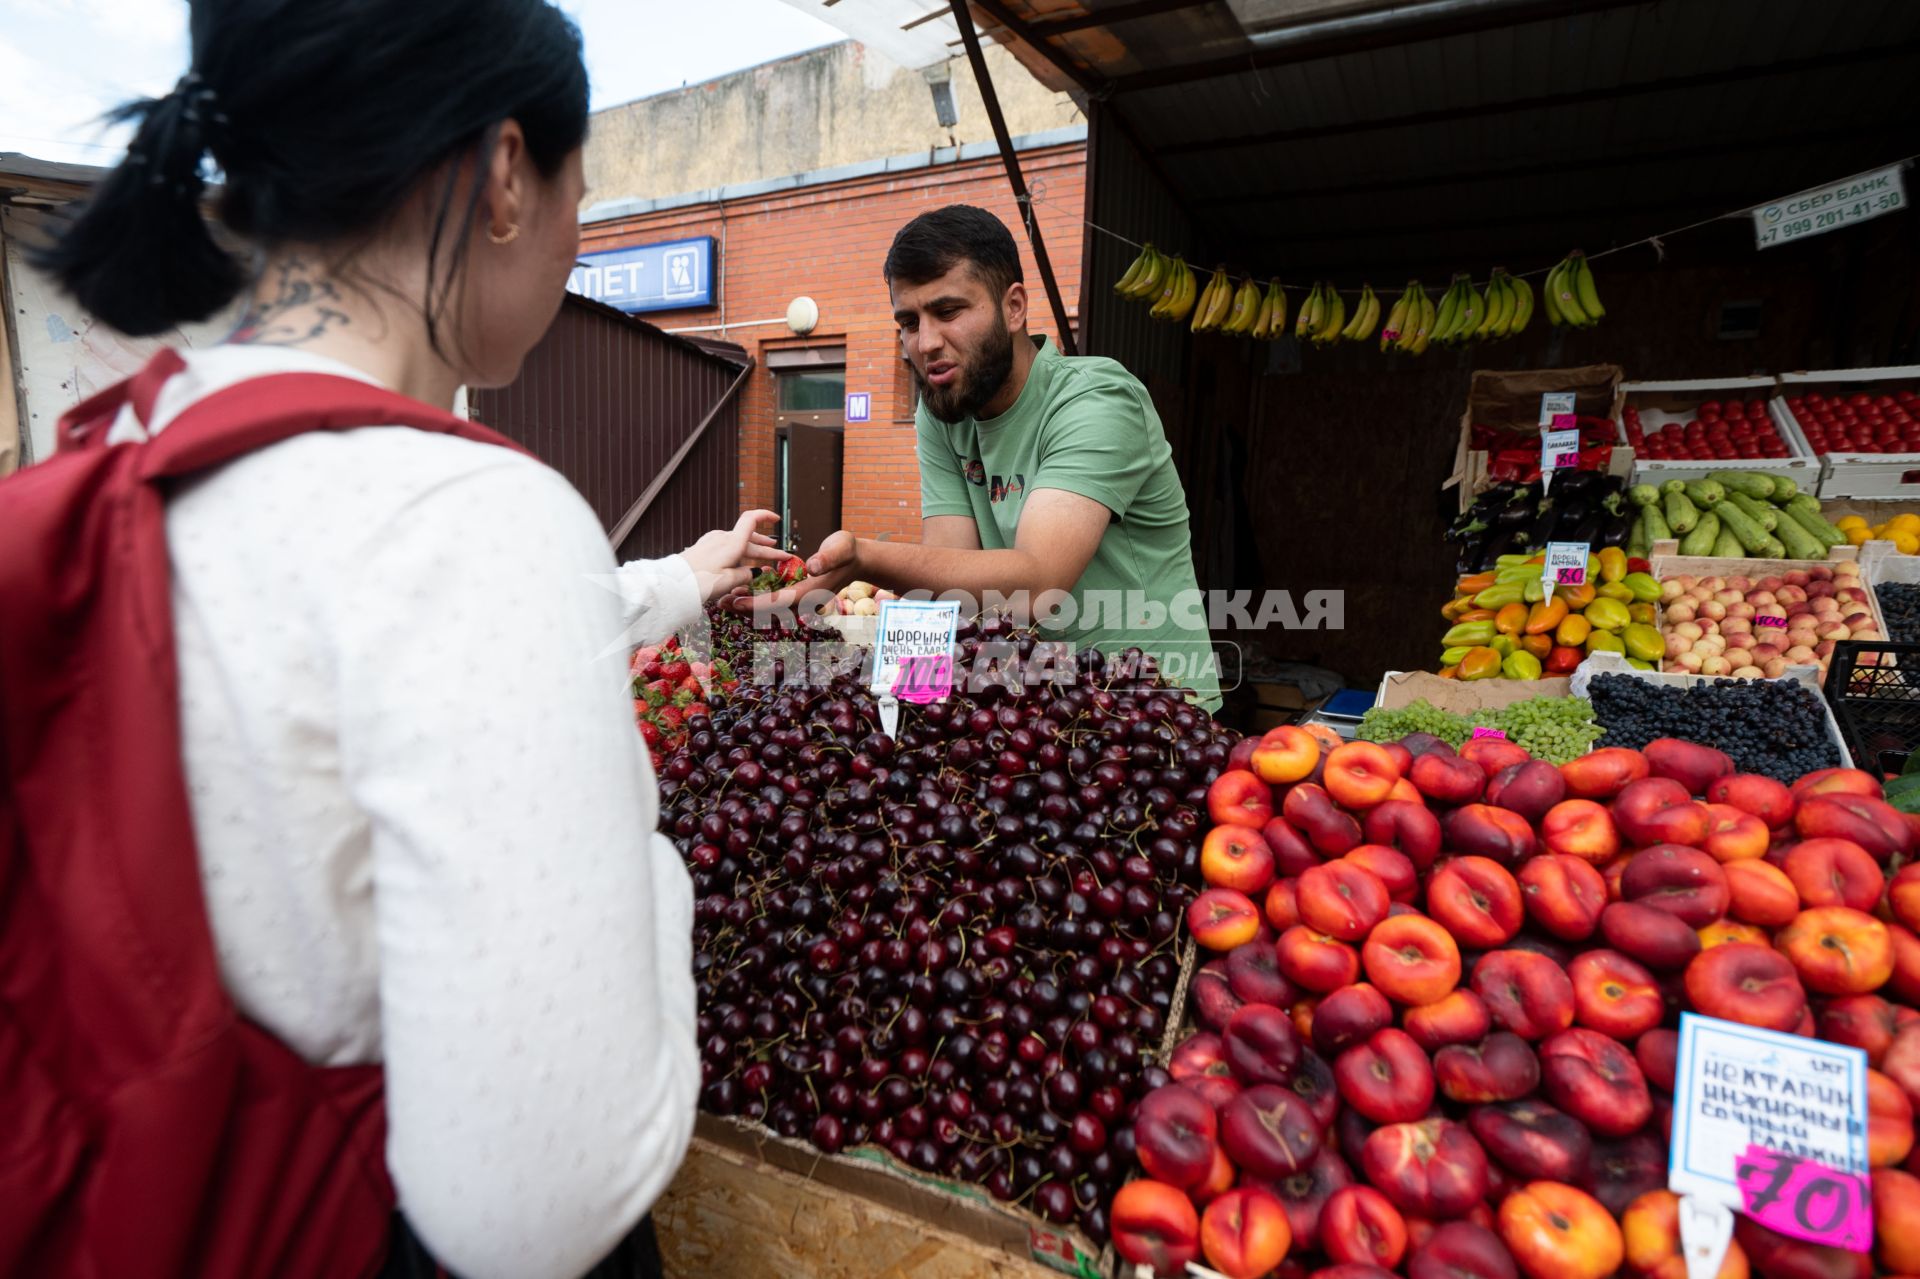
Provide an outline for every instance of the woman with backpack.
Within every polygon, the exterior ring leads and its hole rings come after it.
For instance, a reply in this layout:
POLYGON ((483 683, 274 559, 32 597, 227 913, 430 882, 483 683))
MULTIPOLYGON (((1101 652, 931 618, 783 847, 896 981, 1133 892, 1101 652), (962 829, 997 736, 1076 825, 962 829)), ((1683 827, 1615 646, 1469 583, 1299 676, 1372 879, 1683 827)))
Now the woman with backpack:
POLYGON ((124 109, 139 128, 126 156, 41 262, 93 315, 135 336, 209 316, 249 291, 245 321, 221 347, 168 353, 63 419, 61 452, 0 488, 0 1030, 0 1274, 365 1277, 433 1272, 531 1279, 658 1272, 644 1217, 685 1153, 699 1087, 687 874, 656 826, 657 790, 626 696, 623 637, 669 635, 774 553, 754 511, 674 560, 617 569, 594 514, 561 477, 489 432, 448 414, 457 387, 507 384, 556 314, 575 257, 588 91, 577 30, 545 0, 192 0, 192 69, 169 95, 124 109), (221 175, 218 239, 199 212, 209 160, 221 175))

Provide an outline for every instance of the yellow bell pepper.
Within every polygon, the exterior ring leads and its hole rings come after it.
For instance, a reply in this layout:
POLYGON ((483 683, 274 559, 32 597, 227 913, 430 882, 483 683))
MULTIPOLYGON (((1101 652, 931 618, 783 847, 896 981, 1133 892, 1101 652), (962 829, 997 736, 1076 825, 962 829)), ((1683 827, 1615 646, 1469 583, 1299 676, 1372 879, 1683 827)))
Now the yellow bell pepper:
POLYGON ((1622 637, 1628 657, 1644 660, 1654 660, 1664 655, 1665 643, 1659 632, 1651 625, 1632 623, 1625 628, 1622 637))
POLYGON ((1618 631, 1631 623, 1631 617, 1625 604, 1612 598, 1600 598, 1593 601, 1583 613, 1587 620, 1596 630, 1618 631))
POLYGON ((1627 574, 1627 557, 1624 550, 1618 547, 1604 547, 1597 554, 1599 575, 1603 582, 1611 583, 1621 581, 1627 574))
POLYGON ((1521 638, 1521 649, 1543 662, 1550 656, 1553 646, 1552 636, 1544 634, 1530 634, 1521 638))
POLYGON ((1555 633, 1555 640, 1559 645, 1567 647, 1578 647, 1584 643, 1592 629, 1592 624, 1581 614, 1570 614, 1560 624, 1555 633))
POLYGON ((1456 618, 1456 622, 1469 622, 1485 620, 1490 621, 1496 616, 1495 610, 1488 608, 1473 608, 1462 613, 1456 618))
POLYGON ((1498 633, 1509 635, 1515 635, 1520 633, 1526 628, 1529 614, 1528 606, 1520 602, 1515 602, 1503 606, 1497 611, 1495 619, 1495 628, 1498 633))
POLYGON ((1612 631, 1596 629, 1589 634, 1585 646, 1586 650, 1589 654, 1601 651, 1610 651, 1625 654, 1625 647, 1621 637, 1612 631))
POLYGON ((1491 570, 1460 577, 1456 584, 1456 592, 1470 596, 1495 584, 1495 575, 1491 570))
POLYGON ((1448 630, 1442 640, 1443 648, 1452 648, 1460 646, 1478 646, 1486 644, 1494 635, 1494 627, 1490 618, 1469 622, 1460 622, 1448 630))
POLYGON ((1506 657, 1502 663, 1501 672, 1507 679, 1536 680, 1541 677, 1542 668, 1540 660, 1528 652, 1518 651, 1506 657))
POLYGON ((1500 654, 1490 647, 1476 647, 1464 658, 1457 669, 1460 678, 1464 680, 1476 680, 1497 676, 1500 672, 1502 659, 1500 654))
POLYGON ((1527 635, 1543 635, 1555 630, 1569 614, 1569 609, 1565 601, 1556 597, 1533 604, 1523 629, 1527 635))
POLYGON ((1632 622, 1648 625, 1655 625, 1657 621, 1657 613, 1655 604, 1637 602, 1629 605, 1629 615, 1632 622))
POLYGON ((1471 650, 1471 646, 1454 646, 1446 649, 1441 656, 1440 665, 1444 667, 1456 666, 1471 650))
POLYGON ((1597 589, 1597 595, 1602 598, 1610 599, 1623 603, 1631 603, 1635 597, 1632 589, 1623 583, 1617 582, 1611 583, 1602 583, 1597 589))
POLYGON ((1547 597, 1547 587, 1541 578, 1535 577, 1527 580, 1522 586, 1522 600, 1530 605, 1541 602, 1547 597))
POLYGON ((1628 657, 1628 665, 1634 669, 1651 671, 1657 669, 1656 665, 1652 661, 1628 657))
POLYGON ((1518 642, 1512 635, 1496 634, 1489 642, 1487 646, 1491 648, 1503 659, 1518 649, 1518 642))

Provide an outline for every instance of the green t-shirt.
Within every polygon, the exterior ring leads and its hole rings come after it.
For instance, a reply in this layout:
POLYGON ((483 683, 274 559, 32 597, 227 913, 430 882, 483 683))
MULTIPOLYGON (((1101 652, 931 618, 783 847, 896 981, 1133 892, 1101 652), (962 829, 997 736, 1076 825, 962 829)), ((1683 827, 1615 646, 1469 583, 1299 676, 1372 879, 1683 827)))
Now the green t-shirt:
POLYGON ((1195 689, 1204 707, 1218 709, 1220 698, 1212 647, 1192 560, 1187 503, 1163 428, 1145 387, 1113 359, 1065 356, 1041 338, 1038 353, 1019 398, 998 418, 943 424, 920 406, 916 420, 923 517, 966 516, 975 520, 983 549, 1011 549, 1025 496, 1039 489, 1060 489, 1098 501, 1112 513, 1111 523, 1073 592, 1076 609, 1065 638, 1113 654, 1133 645, 1152 655, 1173 684, 1195 689))

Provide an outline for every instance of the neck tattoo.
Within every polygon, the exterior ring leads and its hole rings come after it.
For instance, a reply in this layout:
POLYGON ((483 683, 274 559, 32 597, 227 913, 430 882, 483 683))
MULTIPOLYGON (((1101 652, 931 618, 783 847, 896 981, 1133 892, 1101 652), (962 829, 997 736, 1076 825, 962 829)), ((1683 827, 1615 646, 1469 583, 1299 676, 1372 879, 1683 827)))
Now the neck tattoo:
POLYGON ((269 269, 274 282, 272 297, 261 287, 228 342, 236 344, 296 346, 319 338, 350 323, 350 317, 338 307, 339 292, 332 280, 318 274, 307 260, 297 255, 280 259, 269 269))

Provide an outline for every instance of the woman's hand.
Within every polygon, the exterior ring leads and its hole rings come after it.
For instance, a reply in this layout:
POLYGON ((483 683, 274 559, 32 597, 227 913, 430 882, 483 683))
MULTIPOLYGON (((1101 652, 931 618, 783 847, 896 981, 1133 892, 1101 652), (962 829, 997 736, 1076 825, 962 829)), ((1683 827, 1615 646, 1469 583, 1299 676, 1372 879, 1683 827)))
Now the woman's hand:
POLYGON ((777 563, 787 557, 769 534, 758 531, 763 526, 777 524, 778 517, 773 511, 758 509, 744 512, 732 528, 708 532, 681 554, 693 571, 705 603, 746 588, 758 566, 777 563))

